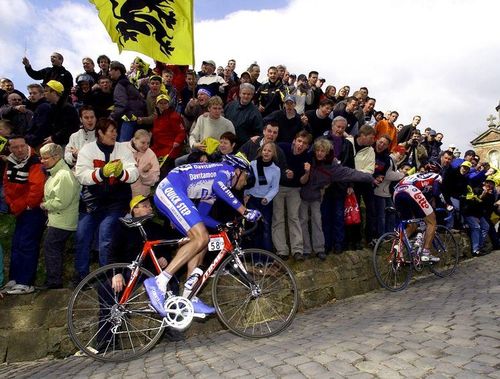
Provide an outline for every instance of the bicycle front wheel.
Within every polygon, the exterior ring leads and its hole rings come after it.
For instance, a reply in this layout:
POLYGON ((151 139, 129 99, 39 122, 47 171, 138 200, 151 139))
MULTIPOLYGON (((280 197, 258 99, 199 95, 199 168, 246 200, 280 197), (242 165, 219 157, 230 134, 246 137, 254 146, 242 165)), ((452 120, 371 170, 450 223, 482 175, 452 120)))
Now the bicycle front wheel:
POLYGON ((127 283, 131 275, 131 270, 126 263, 116 263, 102 267, 86 276, 73 292, 69 302, 67 316, 70 337, 74 343, 83 353, 97 360, 114 362, 129 361, 149 351, 156 343, 161 336, 164 328, 162 318, 153 310, 149 306, 149 299, 143 288, 142 284, 145 279, 154 275, 141 266, 139 274, 129 298, 124 304, 119 304, 122 293, 115 293, 111 286, 111 279, 118 274, 122 274, 127 283))
POLYGON ((296 280, 293 273, 283 260, 268 251, 257 249, 246 249, 237 254, 244 269, 240 268, 234 256, 227 257, 217 270, 214 279, 212 289, 213 302, 222 323, 229 329, 237 335, 248 338, 262 338, 275 335, 286 329, 293 321, 299 305, 299 295, 296 280))
POLYGON ((440 258, 439 262, 432 262, 429 269, 436 275, 440 277, 446 277, 452 274, 456 269, 459 259, 459 247, 453 235, 449 229, 439 224, 436 231, 435 236, 432 242, 431 253, 435 256, 440 258))
POLYGON ((408 285, 412 276, 412 265, 410 255, 404 243, 400 245, 400 241, 399 234, 395 232, 389 232, 381 236, 378 240, 373 251, 373 266, 377 279, 381 286, 391 291, 399 291, 405 289, 408 285))

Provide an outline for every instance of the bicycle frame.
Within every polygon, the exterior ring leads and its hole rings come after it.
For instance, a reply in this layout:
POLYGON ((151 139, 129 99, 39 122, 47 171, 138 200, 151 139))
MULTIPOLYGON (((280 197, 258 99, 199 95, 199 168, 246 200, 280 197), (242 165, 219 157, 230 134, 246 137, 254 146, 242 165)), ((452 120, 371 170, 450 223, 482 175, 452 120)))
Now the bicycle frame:
MULTIPOLYGON (((161 273, 162 269, 159 264, 155 254, 153 248, 157 246, 174 246, 186 240, 186 238, 182 238, 182 239, 145 241, 141 252, 137 259, 131 263, 132 274, 127 284, 119 301, 120 304, 124 304, 128 301, 137 280, 139 273, 139 269, 148 255, 151 258, 157 274, 161 273)), ((196 295, 208 279, 227 255, 234 250, 234 247, 228 236, 226 231, 221 231, 220 233, 209 235, 209 239, 222 238, 224 242, 223 248, 219 252, 201 278, 196 283, 188 297, 189 300, 196 295)))
POLYGON ((406 231, 406 227, 411 224, 416 224, 421 222, 424 220, 421 218, 416 218, 414 219, 402 220, 396 228, 396 232, 397 232, 399 236, 399 240, 398 259, 401 260, 403 259, 403 252, 401 248, 403 243, 407 249, 409 253, 413 264, 413 258, 414 252, 407 233, 406 231))

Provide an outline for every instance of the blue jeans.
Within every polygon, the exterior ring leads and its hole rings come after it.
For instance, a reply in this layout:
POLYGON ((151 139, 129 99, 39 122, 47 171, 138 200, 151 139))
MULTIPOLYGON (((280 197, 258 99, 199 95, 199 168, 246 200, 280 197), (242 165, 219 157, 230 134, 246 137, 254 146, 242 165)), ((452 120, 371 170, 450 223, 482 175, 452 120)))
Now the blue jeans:
POLYGON ((9 280, 15 280, 17 284, 32 285, 35 279, 38 263, 41 240, 46 220, 45 212, 38 208, 23 211, 16 219, 16 224, 12 240, 11 255, 11 263, 9 275, 9 280))
POLYGON ((327 188, 321 204, 321 209, 322 225, 325 242, 325 251, 328 252, 334 249, 338 251, 343 250, 345 238, 344 213, 344 206, 346 191, 342 190, 332 195, 327 188))
POLYGON ((137 122, 133 121, 123 121, 121 125, 119 138, 118 141, 121 142, 126 142, 131 140, 136 130, 137 122))
POLYGON ((470 234, 472 247, 473 252, 479 251, 484 245, 486 240, 486 236, 488 235, 489 227, 489 223, 484 217, 464 216, 465 221, 468 225, 470 230, 470 234))
POLYGON ((5 200, 3 185, 2 181, 0 179, 0 214, 5 214, 9 213, 9 208, 5 200))
POLYGON ((74 232, 49 226, 46 233, 44 241, 44 252, 46 272, 46 285, 62 285, 63 263, 63 254, 65 249, 66 243, 74 232))
POLYGON ((103 211, 102 210, 92 213, 80 213, 76 236, 76 245, 75 268, 76 273, 82 278, 86 276, 89 272, 90 262, 90 253, 92 241, 96 231, 98 228, 99 240, 98 246, 99 248, 99 265, 103 266, 107 264, 108 258, 112 248, 113 234, 115 232, 119 222, 119 218, 123 216, 125 212, 119 211, 103 211))
POLYGON ((251 243, 251 247, 263 249, 269 251, 273 252, 273 247, 271 234, 272 216, 273 205, 272 201, 265 205, 261 203, 262 198, 258 198, 251 196, 246 206, 251 209, 255 209, 260 211, 262 215, 262 219, 256 231, 253 235, 251 243))
POLYGON ((386 232, 393 231, 395 227, 396 223, 396 217, 395 213, 391 212, 386 212, 384 208, 390 207, 394 207, 392 197, 382 197, 375 195, 374 198, 374 202, 376 222, 376 227, 377 237, 379 237, 386 232))

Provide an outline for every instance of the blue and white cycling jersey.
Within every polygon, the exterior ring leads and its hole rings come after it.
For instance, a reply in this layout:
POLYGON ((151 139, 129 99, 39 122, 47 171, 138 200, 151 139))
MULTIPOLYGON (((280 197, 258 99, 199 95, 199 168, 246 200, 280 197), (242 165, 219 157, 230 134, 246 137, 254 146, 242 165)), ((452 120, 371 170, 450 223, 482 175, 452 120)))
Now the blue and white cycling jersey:
POLYGON ((155 193, 154 200, 156 205, 176 226, 178 230, 186 234, 189 229, 201 221, 209 227, 216 227, 219 223, 208 215, 212 206, 217 198, 224 201, 236 210, 243 204, 234 196, 230 189, 232 180, 234 176, 234 168, 224 163, 196 163, 180 166, 174 169, 160 182, 155 193), (200 200, 198 208, 193 204, 192 200, 200 200))

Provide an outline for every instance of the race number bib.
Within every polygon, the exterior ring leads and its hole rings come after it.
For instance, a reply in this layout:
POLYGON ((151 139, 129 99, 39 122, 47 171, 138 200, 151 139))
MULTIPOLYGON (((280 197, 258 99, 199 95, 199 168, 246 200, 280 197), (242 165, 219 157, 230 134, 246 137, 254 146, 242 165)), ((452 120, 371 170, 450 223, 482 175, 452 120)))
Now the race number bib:
POLYGON ((211 251, 219 251, 223 249, 224 245, 224 239, 221 237, 213 237, 212 239, 211 237, 208 246, 208 250, 211 251))

